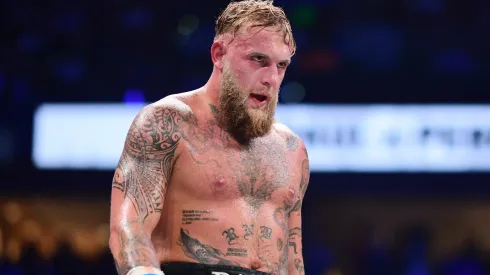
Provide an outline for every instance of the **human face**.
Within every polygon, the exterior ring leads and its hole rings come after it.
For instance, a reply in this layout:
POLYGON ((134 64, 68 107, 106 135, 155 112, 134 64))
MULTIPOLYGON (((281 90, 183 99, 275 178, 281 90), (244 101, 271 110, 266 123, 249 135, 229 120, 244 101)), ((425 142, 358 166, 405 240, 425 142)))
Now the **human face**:
POLYGON ((222 75, 220 98, 221 120, 227 125, 228 130, 246 139, 262 136, 270 131, 274 118, 275 110, 277 106, 279 89, 287 67, 290 62, 291 48, 286 44, 282 33, 273 28, 262 29, 252 28, 245 33, 238 36, 229 44, 222 75))

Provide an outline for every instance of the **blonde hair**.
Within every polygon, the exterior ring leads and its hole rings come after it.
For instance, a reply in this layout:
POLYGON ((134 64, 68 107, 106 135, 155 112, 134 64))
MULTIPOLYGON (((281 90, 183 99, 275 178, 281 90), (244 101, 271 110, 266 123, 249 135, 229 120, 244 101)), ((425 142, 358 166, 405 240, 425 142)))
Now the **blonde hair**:
POLYGON ((274 5, 272 0, 244 0, 242 1, 232 1, 221 13, 216 20, 215 29, 215 40, 220 36, 227 33, 231 33, 234 36, 245 27, 258 27, 262 28, 271 27, 278 27, 284 34, 284 40, 292 49, 292 54, 294 54, 296 50, 296 44, 292 32, 290 23, 283 9, 274 5))

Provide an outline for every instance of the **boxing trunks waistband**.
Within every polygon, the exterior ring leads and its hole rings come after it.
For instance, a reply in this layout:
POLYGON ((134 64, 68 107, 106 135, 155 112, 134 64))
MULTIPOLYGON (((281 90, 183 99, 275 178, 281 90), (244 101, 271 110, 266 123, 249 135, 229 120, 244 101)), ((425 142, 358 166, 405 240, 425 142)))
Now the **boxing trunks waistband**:
POLYGON ((219 265, 209 265, 196 263, 184 262, 169 262, 171 263, 166 263, 161 266, 163 272, 167 275, 271 275, 271 274, 258 271, 251 269, 244 268, 235 266, 219 265))

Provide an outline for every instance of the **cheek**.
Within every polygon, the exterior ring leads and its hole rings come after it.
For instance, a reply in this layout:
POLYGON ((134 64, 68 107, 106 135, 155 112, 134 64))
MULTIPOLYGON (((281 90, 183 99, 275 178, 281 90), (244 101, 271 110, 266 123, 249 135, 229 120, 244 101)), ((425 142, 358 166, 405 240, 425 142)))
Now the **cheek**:
POLYGON ((235 73, 235 80, 237 85, 242 89, 247 90, 253 88, 255 84, 257 77, 256 73, 252 71, 241 69, 235 73))

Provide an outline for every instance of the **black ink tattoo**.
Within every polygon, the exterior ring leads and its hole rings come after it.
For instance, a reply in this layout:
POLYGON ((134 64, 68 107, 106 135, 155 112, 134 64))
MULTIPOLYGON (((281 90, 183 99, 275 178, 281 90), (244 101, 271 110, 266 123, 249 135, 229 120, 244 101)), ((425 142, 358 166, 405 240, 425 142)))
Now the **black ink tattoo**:
POLYGON ((192 224, 193 222, 200 221, 210 221, 214 222, 218 221, 218 218, 212 217, 212 212, 209 210, 183 210, 182 217, 182 224, 192 224))
POLYGON ((182 117, 175 111, 162 107, 147 107, 138 114, 131 125, 126 138, 124 148, 114 175, 112 188, 123 192, 124 198, 128 198, 133 204, 138 214, 139 218, 143 221, 151 214, 156 212, 161 213, 163 206, 163 200, 165 193, 172 171, 172 164, 175 152, 181 138, 178 125, 182 117))
POLYGON ((249 236, 253 236, 254 226, 253 224, 249 225, 243 224, 242 226, 245 231, 244 239, 247 240, 249 236))
POLYGON ((230 165, 238 168, 236 171, 236 177, 238 185, 238 190, 248 203, 257 212, 260 207, 266 202, 270 200, 272 193, 282 186, 287 183, 289 170, 290 165, 285 154, 284 149, 276 144, 269 142, 268 144, 258 141, 252 143, 247 149, 240 152, 241 165, 231 164, 230 165))
POLYGON ((277 225, 281 227, 284 231, 287 231, 287 226, 288 226, 286 221, 285 212, 283 209, 279 208, 278 208, 274 211, 273 218, 277 225))
POLYGON ((241 248, 228 248, 226 256, 246 257, 248 257, 248 253, 247 249, 241 248))
POLYGON ((279 265, 277 262, 273 262, 268 259, 274 258, 274 254, 271 250, 271 245, 267 243, 263 242, 259 242, 258 244, 258 248, 259 254, 257 255, 258 257, 263 263, 267 269, 267 273, 269 273, 275 275, 279 275, 279 265))
POLYGON ((300 227, 296 227, 294 228, 289 230, 289 246, 292 246, 295 254, 298 254, 297 249, 297 242, 301 242, 302 233, 302 229, 300 227))
POLYGON ((309 182, 310 172, 309 164, 309 160, 307 158, 302 161, 302 172, 300 184, 301 198, 302 199, 303 199, 309 182))
POLYGON ((281 251, 283 247, 283 243, 282 239, 278 238, 277 240, 277 244, 276 244, 279 251, 281 251))
POLYGON ((180 239, 178 243, 181 247, 183 251, 186 256, 199 262, 199 263, 210 264, 226 265, 235 266, 240 266, 238 263, 225 259, 225 255, 219 250, 208 245, 203 244, 198 240, 190 236, 188 232, 181 228, 180 235, 180 239))
MULTIPOLYGON (((281 228, 284 235, 284 239, 287 240, 288 238, 287 233, 288 231, 287 214, 286 210, 281 208, 278 208, 274 211, 273 218, 277 225, 281 228)), ((289 250, 287 249, 282 250, 279 260, 278 267, 279 271, 286 270, 287 270, 288 260, 288 254, 289 250)), ((286 208, 287 204, 285 204, 285 208, 286 208)), ((286 246, 288 246, 287 243, 286 246)))
POLYGON ((300 274, 303 275, 305 274, 304 266, 302 261, 298 259, 295 259, 294 262, 295 267, 297 271, 299 271, 300 274))
POLYGON ((240 237, 235 234, 235 230, 234 228, 230 228, 222 232, 222 236, 225 236, 228 241, 229 246, 230 245, 232 245, 237 244, 232 242, 239 238, 240 237))
MULTIPOLYGON (((253 208, 256 214, 259 208, 266 202, 271 199, 271 194, 279 188, 288 183, 289 170, 291 165, 287 155, 287 148, 276 139, 260 139, 254 140, 245 145, 241 144, 232 138, 226 131, 219 127, 218 122, 214 119, 202 122, 198 125, 196 118, 192 116, 192 119, 186 119, 185 130, 182 131, 182 137, 188 142, 191 159, 197 164, 216 169, 228 169, 234 173, 234 179, 237 183, 239 192, 253 208)), ((218 111, 215 106, 209 106, 212 112, 218 111)))
POLYGON ((286 146, 289 151, 293 152, 298 148, 299 142, 299 138, 297 137, 293 134, 292 134, 288 136, 286 140, 286 146))
POLYGON ((125 223, 118 233, 119 249, 119 253, 115 255, 115 259, 117 271, 120 275, 126 274, 133 268, 137 266, 148 266, 159 267, 159 262, 155 255, 154 250, 150 237, 145 234, 142 224, 138 220, 125 223))
POLYGON ((265 239, 269 239, 271 238, 272 230, 271 228, 265 226, 261 226, 260 229, 260 238, 261 240, 265 239))
POLYGON ((288 217, 290 217, 293 212, 296 212, 301 210, 302 202, 302 200, 300 199, 298 199, 292 208, 288 213, 288 217))
POLYGON ((211 112, 214 116, 218 115, 218 109, 215 105, 211 104, 209 104, 209 109, 210 107, 211 112))

